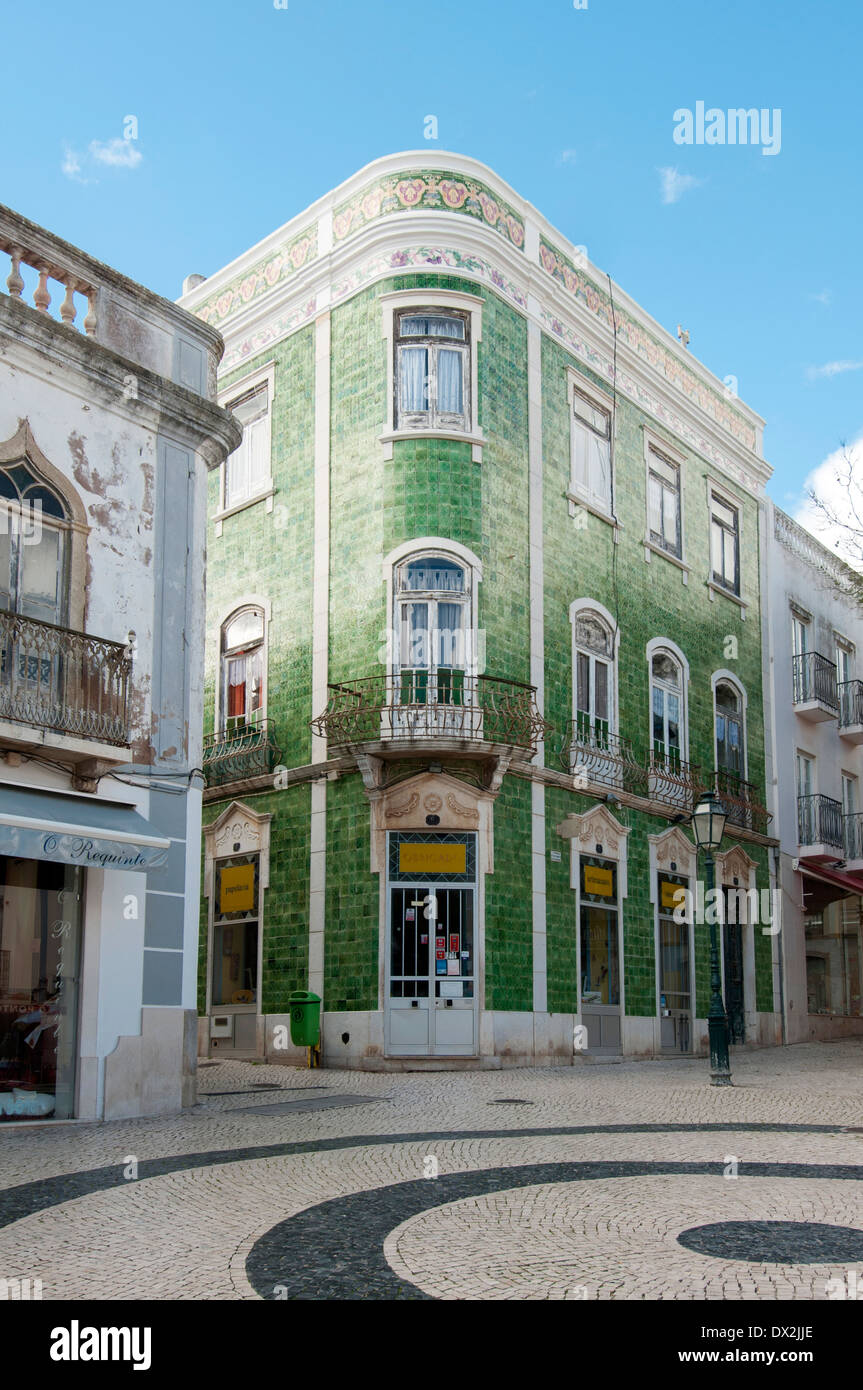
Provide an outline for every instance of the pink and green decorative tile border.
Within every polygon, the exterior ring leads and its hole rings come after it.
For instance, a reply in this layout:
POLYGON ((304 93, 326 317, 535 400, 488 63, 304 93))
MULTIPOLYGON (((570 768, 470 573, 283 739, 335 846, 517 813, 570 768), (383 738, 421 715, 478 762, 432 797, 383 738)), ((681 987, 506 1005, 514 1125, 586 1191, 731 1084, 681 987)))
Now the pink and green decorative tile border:
POLYGON ((317 258, 317 224, 314 223, 279 249, 275 253, 246 272, 194 310, 197 317, 216 327, 233 313, 243 308, 317 258))
MULTIPOLYGON (((634 379, 618 365, 616 380, 617 387, 703 457, 717 464, 745 488, 752 488, 744 469, 655 395, 634 379)), ((540 316, 543 328, 565 345, 567 349, 607 380, 614 382, 615 376, 612 361, 592 347, 584 338, 564 324, 548 310, 540 310, 540 316)))
POLYGON ((219 376, 223 377, 247 360, 257 357, 260 353, 310 321, 314 316, 317 305, 316 297, 313 297, 304 304, 287 315, 268 325, 250 337, 227 349, 219 369, 219 376))
POLYGON ((508 279, 488 261, 478 256, 465 254, 453 248, 419 246, 381 253, 333 284, 331 298, 333 303, 339 302, 372 281, 388 274, 410 268, 453 270, 481 281, 498 290, 524 311, 527 307, 526 291, 508 279))
MULTIPOLYGON (((747 448, 754 451, 756 443, 755 430, 724 399, 711 389, 674 354, 669 351, 622 309, 615 307, 614 315, 618 333, 637 354, 663 375, 674 388, 679 390, 747 448)), ((612 315, 610 298, 568 260, 560 251, 541 238, 540 245, 540 260, 544 270, 563 285, 576 298, 611 327, 612 315)))
POLYGON ((478 180, 441 170, 417 170, 379 178, 335 209, 333 217, 333 234, 335 243, 342 243, 370 222, 394 214, 417 209, 455 212, 472 217, 498 232, 521 252, 524 248, 525 232, 523 220, 514 210, 478 180))

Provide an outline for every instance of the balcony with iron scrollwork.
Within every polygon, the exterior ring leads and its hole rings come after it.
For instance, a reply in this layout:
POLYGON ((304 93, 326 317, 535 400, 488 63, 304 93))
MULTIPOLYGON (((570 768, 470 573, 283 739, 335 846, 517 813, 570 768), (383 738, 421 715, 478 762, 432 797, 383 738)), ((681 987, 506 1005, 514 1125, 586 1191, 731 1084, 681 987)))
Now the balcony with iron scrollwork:
POLYGON ((706 785, 700 768, 679 758, 675 751, 655 746, 648 754, 647 769, 648 795, 651 799, 676 808, 685 813, 691 813, 700 794, 706 785))
POLYGON ((204 736, 203 769, 207 787, 211 788, 245 781, 269 774, 280 761, 282 753, 275 741, 273 722, 270 718, 249 719, 233 717, 229 719, 225 730, 204 736))
POLYGON ((485 675, 473 676, 461 670, 438 670, 432 674, 424 670, 405 670, 393 675, 377 675, 330 685, 327 709, 310 722, 314 733, 326 739, 331 750, 352 750, 371 746, 383 757, 393 750, 403 753, 406 746, 443 751, 451 747, 458 752, 472 746, 504 746, 533 754, 547 727, 537 707, 535 686, 485 675))
POLYGON ((836 664, 819 653, 805 652, 793 656, 793 702, 796 713, 810 722, 821 722, 838 717, 840 710, 836 664))
POLYGON ((848 868, 858 872, 863 868, 863 813, 857 812, 843 814, 844 855, 848 868))
POLYGON ((840 801, 820 794, 798 795, 798 846, 808 850, 811 855, 828 854, 832 851, 845 851, 845 832, 843 824, 843 807, 840 801))
POLYGON ((109 764, 129 761, 128 697, 132 663, 127 645, 10 612, 0 611, 0 744, 7 749, 28 749, 38 744, 56 749, 70 762, 102 761, 109 764))
POLYGON ((648 776, 646 767, 635 752, 629 740, 611 732, 599 721, 589 723, 583 719, 576 719, 569 724, 569 733, 562 752, 561 760, 565 770, 573 775, 577 782, 587 787, 595 785, 644 797, 648 796, 648 776))
POLYGON ((718 769, 715 774, 715 791, 726 812, 728 826, 756 831, 765 834, 770 817, 765 806, 757 799, 755 786, 729 769, 718 769))
POLYGON ((838 729, 840 737, 855 745, 863 742, 863 680, 849 680, 838 684, 839 708, 839 720, 838 729))

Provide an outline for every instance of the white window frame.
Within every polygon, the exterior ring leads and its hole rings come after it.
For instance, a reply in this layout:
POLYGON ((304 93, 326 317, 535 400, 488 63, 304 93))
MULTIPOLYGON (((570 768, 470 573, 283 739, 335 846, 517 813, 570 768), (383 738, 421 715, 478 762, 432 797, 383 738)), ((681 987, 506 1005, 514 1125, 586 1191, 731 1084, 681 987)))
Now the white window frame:
POLYGON ((385 460, 393 457, 393 441, 420 437, 468 441, 472 447, 472 462, 482 462, 482 447, 487 442, 479 426, 478 347, 482 339, 482 310, 484 302, 479 296, 461 292, 418 288, 410 290, 382 294, 379 298, 382 312, 382 333, 386 348, 386 416, 379 439, 383 446, 385 460), (395 352, 397 315, 409 310, 420 314, 425 310, 439 311, 456 310, 469 316, 469 342, 464 346, 470 359, 464 382, 465 403, 467 407, 464 428, 423 423, 404 427, 395 419, 395 352))
POLYGON ((227 736, 224 725, 228 716, 223 716, 224 696, 223 692, 222 651, 222 634, 227 623, 245 609, 259 608, 263 614, 261 705, 256 717, 261 720, 267 718, 268 690, 268 659, 271 604, 269 600, 258 595, 251 594, 242 597, 225 606, 219 614, 215 632, 216 648, 216 665, 214 729, 219 736, 227 736))
POLYGON ((689 738, 688 695, 690 676, 689 663, 682 651, 670 638, 659 637, 649 640, 646 649, 648 668, 648 681, 649 695, 648 704, 647 747, 650 752, 653 748, 653 699, 654 679, 652 669, 652 662, 655 655, 664 653, 672 657, 680 667, 681 675, 680 698, 681 702, 680 759, 682 763, 689 764, 689 738))
POLYGON ((717 593, 744 607, 742 568, 742 510, 740 500, 731 493, 708 474, 707 483, 708 525, 709 529, 707 583, 712 600, 717 593), (714 499, 737 515, 737 554, 736 558, 737 572, 737 589, 731 589, 717 581, 714 576, 712 551, 714 518, 713 513, 713 503, 714 499))
POLYGON ((478 556, 466 547, 447 538, 427 536, 404 542, 387 555, 383 562, 383 577, 386 588, 386 607, 388 627, 385 633, 385 662, 388 675, 393 681, 400 671, 399 650, 400 638, 397 607, 403 597, 396 584, 396 573, 399 567, 406 562, 428 555, 435 555, 454 561, 465 569, 468 596, 466 602, 466 629, 470 636, 469 646, 470 658, 465 675, 473 677, 483 673, 484 653, 479 649, 478 616, 478 587, 482 580, 482 564, 478 556))
POLYGON ((711 678, 712 688, 713 718, 713 746, 714 770, 719 772, 716 732, 716 723, 717 711, 716 696, 717 688, 720 683, 726 683, 732 686, 739 696, 741 703, 742 743, 742 769, 740 775, 743 781, 748 782, 748 704, 746 691, 736 675, 725 669, 714 671, 711 678))
POLYGON ((841 683, 843 679, 850 681, 855 679, 855 658, 856 652, 855 645, 840 633, 834 633, 835 652, 837 671, 837 683, 841 683), (847 659, 848 674, 843 677, 842 669, 843 665, 843 658, 847 659))
POLYGON ((216 537, 221 536, 223 519, 262 501, 266 501, 266 512, 272 512, 274 489, 272 470, 272 423, 275 394, 275 364, 273 360, 218 393, 218 403, 221 408, 228 409, 241 398, 263 386, 267 388, 267 408, 265 430, 265 448, 268 461, 268 471, 263 483, 254 492, 230 505, 226 506, 226 483, 228 458, 222 462, 219 472, 219 504, 214 516, 216 537))
POLYGON ((612 654, 608 660, 611 668, 609 686, 609 735, 613 738, 618 734, 618 659, 620 639, 620 631, 612 615, 602 604, 588 597, 581 597, 570 604, 569 615, 572 632, 571 646, 572 654, 572 715, 573 729, 576 728, 578 716, 577 701, 577 659, 579 652, 595 658, 596 654, 579 645, 576 634, 578 618, 593 613, 605 623, 612 635, 612 654))
POLYGON ((613 398, 590 382, 575 368, 567 367, 567 393, 570 427, 570 477, 566 494, 569 504, 570 515, 575 516, 577 509, 582 507, 618 529, 620 524, 615 514, 614 439, 615 410, 613 398), (575 394, 583 396, 594 408, 606 414, 609 420, 609 497, 605 499, 590 491, 589 482, 586 488, 579 484, 575 475, 576 429, 589 427, 579 425, 575 415, 575 394))
POLYGON ((653 554, 659 555, 681 570, 684 584, 688 584, 689 566, 686 560, 686 539, 684 493, 684 482, 687 459, 683 453, 646 425, 642 427, 643 434, 645 491, 644 495, 645 521, 644 544, 646 561, 650 561, 653 554), (673 465, 678 469, 679 489, 678 494, 679 504, 680 556, 676 555, 654 542, 651 537, 649 503, 649 483, 651 468, 651 453, 657 453, 669 464, 673 465))

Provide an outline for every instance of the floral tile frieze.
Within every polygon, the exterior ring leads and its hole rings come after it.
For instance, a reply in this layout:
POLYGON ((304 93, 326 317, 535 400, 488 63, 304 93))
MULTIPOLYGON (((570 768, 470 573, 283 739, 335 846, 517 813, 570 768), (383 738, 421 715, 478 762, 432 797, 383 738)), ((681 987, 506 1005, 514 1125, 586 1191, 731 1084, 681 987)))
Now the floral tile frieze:
POLYGON ((703 457, 715 463, 744 487, 751 488, 751 482, 744 469, 655 395, 634 379, 618 365, 616 379, 613 362, 594 348, 582 337, 550 312, 542 309, 540 316, 544 328, 599 375, 613 382, 645 411, 660 422, 703 457))
MULTIPOLYGON (((679 390, 741 443, 754 452, 756 444, 755 430, 720 395, 712 390, 674 354, 670 352, 628 314, 619 308, 614 309, 618 333, 636 353, 666 378, 670 385, 679 390)), ((560 251, 541 238, 540 259, 543 269, 560 283, 593 313, 612 326, 612 311, 610 297, 600 289, 560 251)))
POLYGON ((523 250, 525 237, 524 222, 513 209, 478 180, 440 170, 419 170, 379 178, 337 208, 333 216, 333 236, 336 243, 343 242, 370 222, 394 214, 417 209, 455 212, 472 217, 498 232, 519 250, 523 250))
POLYGON ((388 272, 397 272, 410 268, 448 271, 453 270, 473 277, 500 291, 521 308, 526 310, 527 302, 526 291, 507 278, 486 259, 451 248, 418 246, 380 253, 332 285, 332 302, 337 302, 388 272))
POLYGON ((243 308, 317 258, 317 224, 315 223, 281 247, 271 256, 260 262, 195 309, 195 315, 213 326, 217 326, 233 313, 243 308))

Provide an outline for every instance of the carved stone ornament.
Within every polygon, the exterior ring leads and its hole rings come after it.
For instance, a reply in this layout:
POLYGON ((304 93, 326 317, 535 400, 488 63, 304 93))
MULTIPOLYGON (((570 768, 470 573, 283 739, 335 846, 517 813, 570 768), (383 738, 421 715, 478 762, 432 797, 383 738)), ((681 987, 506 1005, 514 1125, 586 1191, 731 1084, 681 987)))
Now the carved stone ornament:
POLYGON ((387 810, 388 817, 396 819, 406 816, 415 810, 419 803, 420 798, 418 792, 413 792, 407 800, 398 806, 389 806, 387 810))
POLYGON ((459 802, 455 795, 451 792, 447 794, 446 801, 449 808, 455 815, 469 823, 476 825, 479 821, 479 811, 474 807, 466 806, 459 802))
POLYGON ((442 804, 441 798, 436 794, 430 794, 425 796, 423 804, 425 809, 431 813, 436 813, 440 811, 442 804))

